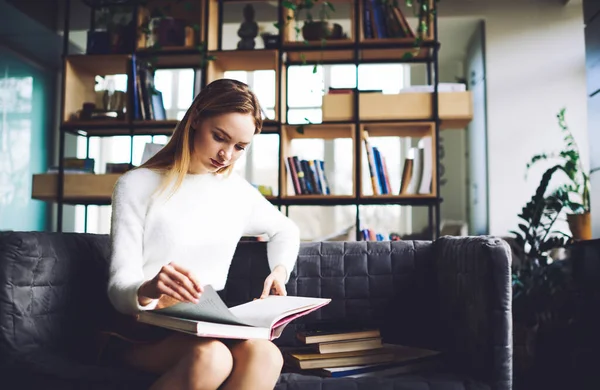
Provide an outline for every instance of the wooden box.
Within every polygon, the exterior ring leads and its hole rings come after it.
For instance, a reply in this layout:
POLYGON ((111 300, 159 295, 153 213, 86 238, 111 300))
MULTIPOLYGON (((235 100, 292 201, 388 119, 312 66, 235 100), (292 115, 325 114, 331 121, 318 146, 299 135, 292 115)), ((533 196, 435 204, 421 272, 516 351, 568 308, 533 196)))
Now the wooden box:
MULTIPOLYGON (((359 97, 359 115, 361 120, 415 120, 432 119, 433 110, 432 105, 432 93, 410 92, 408 93, 391 94, 371 93, 362 93, 359 97)), ((471 92, 467 91, 465 92, 440 92, 438 97, 439 111, 440 118, 443 120, 454 121, 453 126, 459 126, 464 127, 472 118, 473 113, 472 108, 472 99, 471 92), (465 123, 458 123, 462 121, 465 123)))
POLYGON ((322 121, 349 121, 353 120, 353 102, 354 96, 351 92, 346 94, 326 94, 323 96, 322 107, 322 121))

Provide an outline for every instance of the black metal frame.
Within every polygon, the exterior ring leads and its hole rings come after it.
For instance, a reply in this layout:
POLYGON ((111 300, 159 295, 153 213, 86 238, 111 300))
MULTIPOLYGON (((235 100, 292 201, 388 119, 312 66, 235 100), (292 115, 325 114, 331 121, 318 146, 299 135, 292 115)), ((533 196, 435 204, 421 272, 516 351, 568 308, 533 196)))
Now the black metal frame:
MULTIPOLYGON (((280 33, 277 66, 277 94, 278 98, 276 113, 278 121, 269 121, 269 129, 264 134, 279 134, 278 173, 278 195, 272 198, 271 202, 279 208, 285 207, 285 214, 288 215, 290 206, 316 205, 321 206, 356 206, 356 238, 360 241, 360 205, 399 205, 427 207, 430 234, 433 239, 440 236, 440 207, 442 200, 440 193, 440 171, 436 169, 436 196, 428 198, 416 197, 397 198, 379 197, 360 197, 361 179, 361 165, 355 160, 354 197, 317 197, 313 198, 302 196, 296 199, 282 196, 283 184, 281 179, 282 141, 281 127, 287 117, 288 105, 288 94, 282 97, 283 83, 288 84, 288 68, 294 65, 317 64, 325 65, 350 63, 356 66, 356 86, 358 87, 358 65, 368 63, 424 63, 427 67, 427 83, 433 85, 432 102, 433 118, 420 120, 361 121, 358 114, 360 101, 358 92, 353 95, 355 109, 351 123, 355 126, 355 154, 357 161, 361 151, 362 141, 361 124, 367 124, 371 122, 384 123, 412 122, 435 123, 435 152, 436 168, 440 163, 440 123, 438 101, 439 67, 439 58, 438 53, 440 45, 438 41, 437 12, 433 12, 433 42, 423 42, 421 46, 432 49, 432 55, 425 58, 376 60, 359 60, 362 49, 399 49, 414 48, 414 43, 396 43, 366 44, 359 41, 360 26, 358 22, 354 23, 354 41, 352 45, 327 44, 325 48, 318 46, 285 46, 280 33), (284 53, 318 51, 353 50, 353 60, 317 61, 308 62, 284 60, 284 53), (285 98, 285 113, 281 107, 285 98), (285 68, 285 77, 281 76, 285 68)), ((87 138, 86 157, 89 157, 89 137, 107 137, 121 135, 130 135, 130 166, 132 162, 134 135, 168 135, 172 133, 172 124, 145 122, 143 126, 146 132, 136 132, 133 115, 129 112, 127 121, 109 126, 102 124, 97 125, 90 123, 84 129, 66 124, 60 126, 59 137, 59 167, 57 189, 57 231, 63 231, 63 204, 69 204, 64 201, 64 173, 65 135, 69 133, 78 136, 83 136, 87 138), (93 131, 102 129, 114 131, 93 131)), ((63 41, 63 69, 65 69, 68 54, 71 0, 66 0, 63 41)), ((222 49, 223 0, 218 0, 218 50, 222 49)), ((110 201, 99 199, 77 204, 85 205, 85 227, 87 232, 87 205, 109 205, 110 201)), ((207 0, 204 5, 204 36, 206 40, 210 32, 207 21, 210 5, 207 0)), ((136 66, 137 59, 147 57, 149 53, 139 53, 134 47, 129 72, 136 66)), ((190 54, 198 55, 198 51, 190 50, 163 52, 160 56, 190 54)), ((66 80, 63 72, 61 106, 61 117, 64 112, 66 80)), ((278 24, 283 27, 283 0, 278 0, 278 24)), ((207 83, 207 69, 205 65, 199 69, 202 79, 200 84, 203 89, 207 83)), ((360 0, 354 0, 354 15, 360 15, 360 0)), ((128 88, 134 90, 134 79, 128 74, 128 88)), ((321 124, 349 124, 349 121, 328 121, 321 124)), ((138 13, 138 3, 132 2, 134 16, 138 13)), ((91 5, 92 25, 94 17, 95 7, 91 5)), ((130 107, 133 107, 133 97, 130 96, 130 107)))

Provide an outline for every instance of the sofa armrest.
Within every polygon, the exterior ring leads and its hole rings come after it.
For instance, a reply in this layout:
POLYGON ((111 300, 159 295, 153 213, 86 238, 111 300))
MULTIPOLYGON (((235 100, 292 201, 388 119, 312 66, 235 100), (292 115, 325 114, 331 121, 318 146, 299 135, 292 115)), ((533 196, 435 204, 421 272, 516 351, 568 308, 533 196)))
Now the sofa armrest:
POLYGON ((511 278, 511 253, 508 244, 501 239, 486 236, 476 237, 442 237, 435 242, 435 256, 438 300, 440 307, 440 315, 443 345, 457 367, 472 376, 490 383, 494 389, 508 390, 512 388, 512 301, 511 278))

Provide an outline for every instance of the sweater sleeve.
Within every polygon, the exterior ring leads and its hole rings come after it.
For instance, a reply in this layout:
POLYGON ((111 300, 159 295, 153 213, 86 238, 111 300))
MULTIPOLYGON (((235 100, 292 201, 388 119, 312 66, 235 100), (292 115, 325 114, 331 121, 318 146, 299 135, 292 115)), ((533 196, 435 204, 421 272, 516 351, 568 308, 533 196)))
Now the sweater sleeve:
POLYGON ((150 194, 146 189, 149 183, 144 181, 153 178, 146 176, 142 171, 130 171, 119 178, 114 189, 112 199, 111 234, 111 258, 109 270, 108 295, 111 302, 116 309, 125 314, 133 314, 142 310, 150 310, 156 307, 158 300, 154 300, 144 306, 139 304, 137 294, 138 289, 145 280, 143 272, 143 235, 145 214, 150 200, 150 194))
POLYGON ((249 189, 247 192, 251 202, 252 209, 244 233, 250 235, 259 235, 266 234, 269 238, 267 245, 267 253, 270 269, 273 270, 276 266, 281 265, 286 269, 286 284, 288 280, 298 257, 300 242, 300 235, 299 230, 296 224, 282 213, 274 206, 255 188, 246 182, 249 189))

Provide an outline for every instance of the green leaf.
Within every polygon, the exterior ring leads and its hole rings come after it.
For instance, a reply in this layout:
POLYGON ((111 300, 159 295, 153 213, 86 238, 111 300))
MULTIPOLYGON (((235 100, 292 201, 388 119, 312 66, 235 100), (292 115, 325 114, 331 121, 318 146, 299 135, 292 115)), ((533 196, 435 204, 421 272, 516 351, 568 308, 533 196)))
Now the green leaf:
POLYGON ((313 70, 312 73, 315 74, 317 73, 318 64, 314 64, 313 70))
POLYGON ((300 125, 296 127, 296 131, 300 134, 304 134, 304 125, 300 125))
POLYGON ((291 10, 296 11, 297 9, 296 4, 288 0, 284 0, 282 3, 283 7, 287 8, 291 10))
POLYGON ((280 29, 281 29, 281 27, 279 23, 277 22, 276 22, 273 24, 275 28, 280 29))

